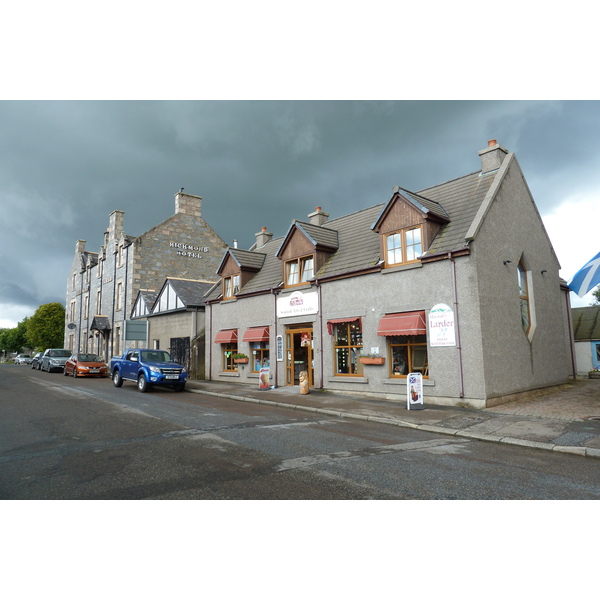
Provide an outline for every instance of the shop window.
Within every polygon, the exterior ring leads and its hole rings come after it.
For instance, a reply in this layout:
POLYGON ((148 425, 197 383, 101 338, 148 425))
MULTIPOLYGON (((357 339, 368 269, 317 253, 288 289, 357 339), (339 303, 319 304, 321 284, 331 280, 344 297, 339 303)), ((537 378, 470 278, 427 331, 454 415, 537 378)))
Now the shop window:
POLYGON ((422 255, 422 231, 420 226, 418 226, 392 233, 386 236, 386 266, 392 266, 416 261, 422 255))
POLYGON ((264 341, 259 342, 253 342, 250 344, 252 365, 252 372, 260 372, 262 367, 268 367, 270 363, 269 354, 269 343, 264 341))
POLYGON ((229 343, 221 344, 222 351, 223 355, 223 371, 237 371, 237 364, 234 362, 233 355, 238 352, 237 342, 235 343, 229 343))
POLYGON ((288 287, 302 284, 307 282, 314 277, 314 258, 311 256, 307 256, 285 262, 285 279, 286 287, 288 287))
POLYGON ((390 377, 405 377, 410 373, 420 372, 425 377, 429 376, 427 349, 427 342, 426 335, 408 335, 404 336, 391 336, 387 338, 388 345, 390 372, 390 377))
POLYGON ((359 357, 362 351, 362 330, 360 318, 350 322, 341 322, 333 323, 329 326, 333 328, 334 344, 334 367, 336 376, 363 376, 363 365, 359 362, 359 357))
POLYGON ((223 298, 231 298, 236 296, 240 288, 241 276, 239 274, 223 278, 223 298))
POLYGON ((519 290, 520 311, 521 317, 521 323, 526 334, 529 333, 531 325, 531 316, 529 294, 527 278, 527 273, 522 262, 520 262, 517 269, 519 290))

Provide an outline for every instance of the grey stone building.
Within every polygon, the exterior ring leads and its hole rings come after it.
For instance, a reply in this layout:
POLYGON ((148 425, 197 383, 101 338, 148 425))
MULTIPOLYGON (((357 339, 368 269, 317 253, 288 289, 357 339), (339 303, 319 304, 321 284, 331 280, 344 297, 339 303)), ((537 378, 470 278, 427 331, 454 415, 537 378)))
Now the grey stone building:
MULTIPOLYGON (((109 360, 112 355, 119 355, 127 348, 149 344, 146 328, 138 326, 146 317, 132 319, 132 312, 139 293, 152 306, 168 278, 211 281, 216 281, 215 272, 220 262, 226 244, 201 217, 201 197, 183 193, 181 189, 175 196, 175 214, 139 236, 127 235, 124 230, 124 212, 116 209, 111 215, 99 252, 86 251, 86 241, 78 239, 67 283, 66 300, 65 347, 73 350, 95 352, 109 360)), ((191 337, 191 330, 187 323, 176 330, 172 330, 172 338, 191 337)), ((188 319, 197 319, 193 314, 188 319)))
POLYGON ((573 375, 568 289, 559 276, 559 264, 515 155, 492 140, 479 154, 481 165, 476 172, 415 192, 397 186, 388 201, 333 219, 319 207, 304 220, 295 220, 283 236, 275 239, 265 228, 256 235, 257 241, 248 251, 229 247, 217 269, 221 282, 207 297, 206 366, 207 379, 257 384, 267 365, 270 385, 297 385, 304 370, 312 387, 405 402, 409 373, 421 374, 425 403, 487 407, 507 401, 532 390, 562 383, 573 375), (236 363, 235 354, 249 355, 248 365, 236 363), (375 362, 364 355, 379 355, 375 362))

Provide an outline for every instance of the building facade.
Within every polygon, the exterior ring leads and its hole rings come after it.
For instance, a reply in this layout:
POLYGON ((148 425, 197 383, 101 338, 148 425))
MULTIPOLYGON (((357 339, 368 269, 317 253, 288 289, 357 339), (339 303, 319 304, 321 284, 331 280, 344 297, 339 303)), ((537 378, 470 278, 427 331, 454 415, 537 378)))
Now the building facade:
POLYGON ((577 374, 581 377, 587 377, 588 373, 596 369, 600 369, 600 306, 590 306, 586 307, 578 307, 572 309, 572 315, 574 334, 574 342, 577 370, 577 374))
MULTIPOLYGON (((85 240, 77 240, 73 261, 67 282, 66 299, 65 347, 74 351, 95 352, 108 361, 112 355, 121 355, 126 348, 143 346, 149 343, 147 335, 142 336, 144 316, 132 320, 132 311, 140 293, 151 305, 158 297, 168 277, 207 283, 216 281, 215 272, 220 262, 226 244, 201 217, 201 197, 183 193, 181 189, 175 196, 175 214, 138 237, 124 233, 124 212, 116 209, 111 215, 99 252, 88 252, 85 240)), ((172 329, 173 338, 191 336, 187 322, 182 328, 184 336, 172 329)))
POLYGON ((515 155, 492 140, 479 154, 482 167, 471 174, 416 192, 397 186, 388 201, 332 220, 319 206, 303 221, 295 220, 283 236, 275 239, 264 227, 249 250, 228 248, 216 270, 221 282, 207 297, 206 354, 206 379, 257 384, 267 378, 271 386, 298 385, 303 372, 311 387, 406 402, 408 374, 421 374, 425 403, 487 407, 507 401, 532 390, 562 383, 572 375, 568 288, 559 277, 559 264, 515 155), (240 353, 249 356, 248 364, 235 362, 240 353))

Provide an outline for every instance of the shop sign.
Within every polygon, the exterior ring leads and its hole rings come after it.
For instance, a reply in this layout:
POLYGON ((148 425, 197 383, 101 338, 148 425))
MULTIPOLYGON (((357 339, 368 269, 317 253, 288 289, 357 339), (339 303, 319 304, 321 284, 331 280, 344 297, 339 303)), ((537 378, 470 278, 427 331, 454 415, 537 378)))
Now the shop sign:
POLYGON ((444 346, 448 347, 456 345, 455 334, 455 322, 454 313, 451 308, 444 304, 437 304, 431 310, 428 317, 429 323, 429 344, 431 347, 444 346))
POLYGON ((276 359, 279 363, 283 361, 283 336, 281 335, 277 335, 276 338, 276 359))
POLYGON ((259 373, 259 389, 270 389, 269 379, 270 375, 270 370, 269 366, 262 366, 259 373))
POLYGON ((297 291, 289 295, 277 297, 277 318, 318 313, 319 307, 318 296, 317 292, 308 292, 304 293, 297 291))
POLYGON ((416 373, 409 373, 407 377, 407 410, 420 410, 424 409, 423 401, 423 397, 422 374, 418 372, 416 373))

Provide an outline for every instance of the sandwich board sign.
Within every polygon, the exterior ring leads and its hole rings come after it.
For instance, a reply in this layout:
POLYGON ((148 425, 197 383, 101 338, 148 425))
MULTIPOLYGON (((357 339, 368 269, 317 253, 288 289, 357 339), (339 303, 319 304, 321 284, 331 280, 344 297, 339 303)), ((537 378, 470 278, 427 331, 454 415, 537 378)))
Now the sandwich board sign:
POLYGON ((407 377, 407 410, 422 410, 425 408, 423 402, 423 397, 422 374, 418 372, 416 373, 409 373, 407 377))

